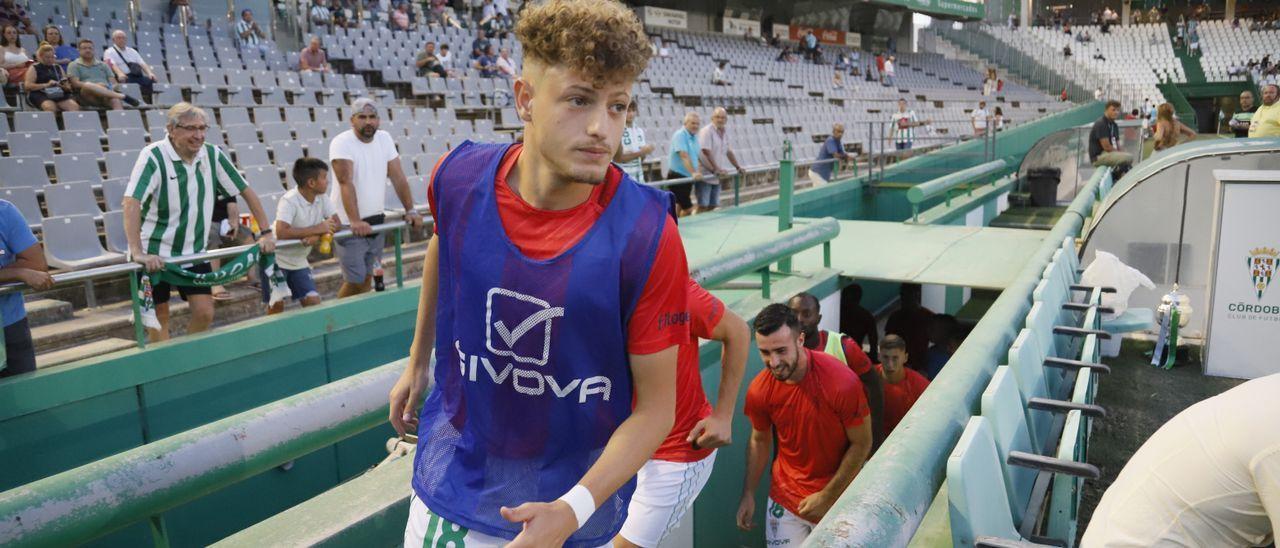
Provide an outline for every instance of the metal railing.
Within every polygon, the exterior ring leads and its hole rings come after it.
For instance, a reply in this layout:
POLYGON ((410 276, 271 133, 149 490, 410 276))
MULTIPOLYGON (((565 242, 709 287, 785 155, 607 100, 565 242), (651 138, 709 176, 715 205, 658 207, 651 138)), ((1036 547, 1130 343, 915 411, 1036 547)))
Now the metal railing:
MULTIPOLYGON (((951 206, 951 190, 960 185, 981 179, 1006 167, 1006 162, 1002 160, 994 160, 913 186, 907 192, 907 196, 912 208, 912 221, 917 223, 920 204, 929 199, 939 195, 945 195, 945 205, 951 206)), ((972 196, 973 184, 968 186, 968 193, 972 196)))
MULTIPOLYGON (((130 283, 130 295, 135 338, 138 348, 146 348, 146 334, 141 321, 141 304, 139 296, 139 281, 136 273, 143 271, 141 263, 127 263, 53 274, 54 287, 85 284, 87 293, 92 294, 94 281, 128 276, 130 283)), ((403 252, 404 230, 408 225, 403 221, 393 221, 373 226, 373 233, 391 232, 393 236, 395 263, 396 288, 403 288, 403 252)), ((167 264, 179 265, 235 257, 257 244, 223 248, 206 252, 164 259, 167 264)), ((0 284, 0 294, 30 289, 28 285, 18 282, 0 284)), ((276 243, 276 249, 303 246, 302 240, 281 240, 276 243)), ((335 240, 356 236, 347 228, 332 235, 335 240)))
MULTIPOLYGON (((742 173, 734 172, 730 174, 733 186, 733 206, 741 206, 741 191, 744 183, 743 178, 751 175, 763 173, 778 172, 782 169, 781 162, 773 164, 767 164, 745 167, 742 173)), ((672 186, 697 182, 722 183, 720 176, 701 174, 703 175, 658 181, 651 181, 644 183, 648 186, 665 189, 672 186)), ((825 160, 811 160, 794 162, 793 167, 811 167, 816 165, 834 163, 831 180, 835 180, 841 173, 842 161, 833 158, 825 160)), ((856 162, 850 162, 853 177, 858 177, 858 170, 856 162)))

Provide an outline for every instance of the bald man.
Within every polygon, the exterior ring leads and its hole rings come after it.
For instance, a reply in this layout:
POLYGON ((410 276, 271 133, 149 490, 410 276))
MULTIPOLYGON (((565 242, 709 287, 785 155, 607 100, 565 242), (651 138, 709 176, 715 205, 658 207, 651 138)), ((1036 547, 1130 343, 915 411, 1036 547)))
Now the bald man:
MULTIPOLYGON (((690 111, 685 114, 682 127, 673 133, 669 147, 668 180, 689 178, 699 173, 700 148, 698 142, 698 133, 700 125, 700 117, 696 111, 690 111)), ((673 194, 679 216, 687 216, 693 212, 692 194, 693 182, 670 185, 667 189, 673 194)))
POLYGON ((710 119, 712 123, 702 128, 697 135, 700 148, 701 171, 707 178, 694 184, 698 200, 698 212, 712 211, 718 207, 721 185, 730 175, 729 166, 732 165, 739 175, 745 175, 745 171, 740 165, 730 145, 726 129, 728 114, 724 108, 715 108, 710 119))
MULTIPOLYGON (((844 133, 844 126, 838 123, 833 125, 831 134, 824 144, 818 156, 818 161, 834 159, 845 161, 849 159, 848 155, 844 150, 841 140, 844 133)), ((830 180, 835 166, 835 162, 828 162, 816 164, 810 169, 819 175, 825 180, 830 180)))

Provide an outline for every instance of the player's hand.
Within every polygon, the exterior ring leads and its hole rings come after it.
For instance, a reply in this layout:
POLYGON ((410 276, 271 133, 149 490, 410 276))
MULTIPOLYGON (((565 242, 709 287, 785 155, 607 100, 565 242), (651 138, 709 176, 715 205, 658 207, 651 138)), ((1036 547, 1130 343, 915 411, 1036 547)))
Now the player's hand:
POLYGON ((405 215, 404 218, 408 223, 412 229, 419 229, 423 223, 423 218, 421 214, 416 211, 409 210, 405 215))
POLYGON ((273 253, 275 246, 275 238, 273 233, 269 233, 261 236, 258 240, 258 244, 262 253, 273 253))
POLYGON ((713 414, 697 422, 691 430, 686 441, 690 442, 697 448, 712 449, 728 445, 732 442, 732 420, 719 417, 713 414))
POLYGON ((750 531, 753 526, 753 519, 755 503, 754 496, 743 496, 740 502, 736 517, 737 527, 745 531, 750 531))
POLYGON ((819 491, 810 495, 802 500, 798 508, 800 517, 808 521, 815 523, 819 522, 831 508, 835 501, 836 496, 830 496, 823 491, 819 491))
POLYGON ((389 421, 395 429, 399 436, 403 438, 406 432, 417 434, 419 416, 417 410, 422 400, 422 396, 429 385, 430 368, 424 365, 416 367, 409 364, 389 393, 389 421))
POLYGON ((357 236, 366 237, 372 234, 372 228, 370 224, 362 220, 353 220, 350 225, 350 228, 353 234, 357 236))
POLYGON ((163 259, 155 255, 145 254, 134 255, 134 262, 143 265, 147 272, 155 272, 161 270, 164 265, 163 259))
POLYGON ((43 271, 31 269, 19 269, 19 278, 23 283, 36 290, 43 290, 51 288, 55 282, 47 271, 43 271))
POLYGON ((513 522, 523 522, 523 530, 511 543, 507 544, 507 548, 538 548, 550 546, 560 546, 578 529, 577 518, 572 508, 566 501, 558 500, 550 503, 525 503, 513 508, 501 507, 500 512, 504 519, 513 522))

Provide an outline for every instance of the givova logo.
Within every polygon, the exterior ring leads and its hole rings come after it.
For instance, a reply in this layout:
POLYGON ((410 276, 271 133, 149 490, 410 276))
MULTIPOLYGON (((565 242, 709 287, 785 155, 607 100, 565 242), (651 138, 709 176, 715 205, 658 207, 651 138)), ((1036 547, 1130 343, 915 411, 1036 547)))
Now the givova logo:
POLYGON ((552 307, 548 301, 502 288, 495 287, 488 292, 486 300, 486 347, 493 355, 512 357, 516 362, 542 366, 548 362, 553 320, 564 316, 564 307, 552 307))
POLYGON ((1273 248, 1259 247, 1249 251, 1247 265, 1251 276, 1251 280, 1258 299, 1260 300, 1271 281, 1280 258, 1280 252, 1273 248))

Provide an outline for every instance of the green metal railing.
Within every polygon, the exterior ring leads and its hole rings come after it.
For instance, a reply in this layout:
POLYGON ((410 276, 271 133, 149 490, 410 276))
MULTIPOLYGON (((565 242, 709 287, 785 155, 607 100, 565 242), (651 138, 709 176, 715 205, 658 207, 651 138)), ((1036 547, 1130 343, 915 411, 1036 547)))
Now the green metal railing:
POLYGON ((1097 190, 1110 175, 1110 168, 1100 168, 1078 195, 1010 286, 1005 289, 943 368, 937 380, 912 408, 807 539, 804 547, 907 546, 944 480, 946 459, 996 368, 1002 362, 1030 307, 1032 294, 1054 252, 1060 249, 1065 238, 1077 236, 1096 203, 1097 190))
MULTIPOLYGON (((920 204, 939 195, 944 195, 946 206, 951 206, 951 190, 962 184, 974 182, 982 179, 1005 168, 1007 163, 1001 159, 985 163, 940 177, 911 187, 907 192, 907 197, 912 209, 912 222, 918 221, 920 204)), ((968 193, 972 196, 973 184, 968 186, 968 193)))

